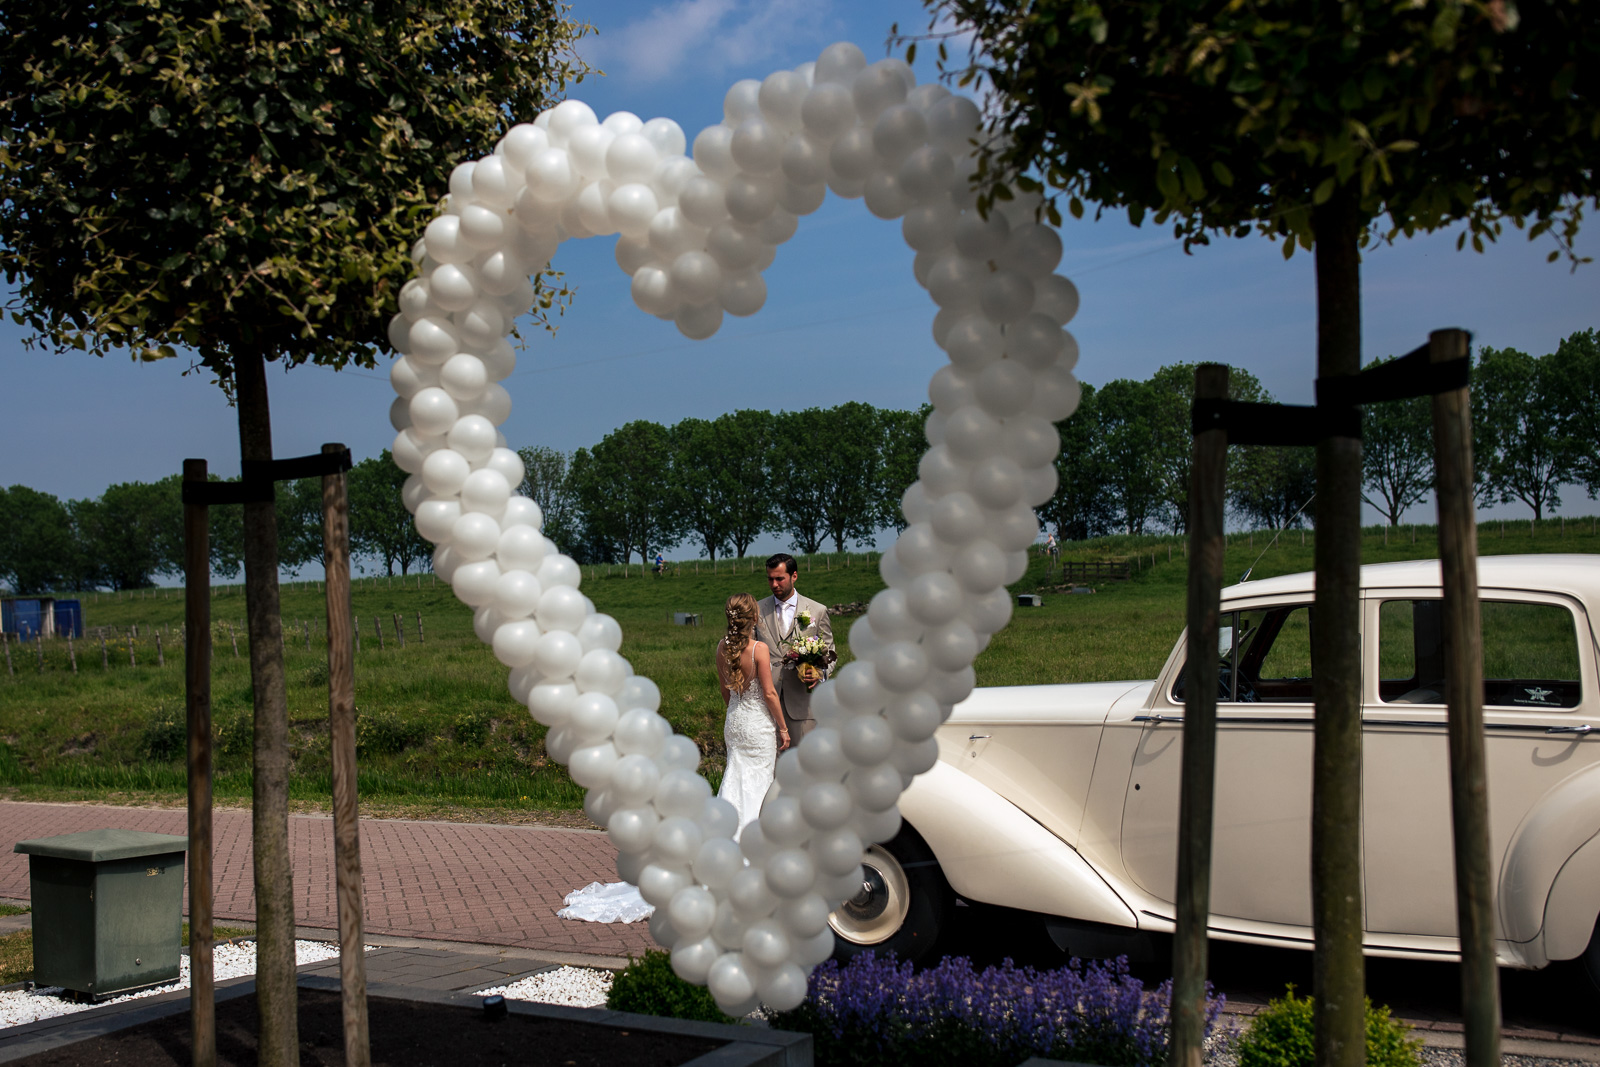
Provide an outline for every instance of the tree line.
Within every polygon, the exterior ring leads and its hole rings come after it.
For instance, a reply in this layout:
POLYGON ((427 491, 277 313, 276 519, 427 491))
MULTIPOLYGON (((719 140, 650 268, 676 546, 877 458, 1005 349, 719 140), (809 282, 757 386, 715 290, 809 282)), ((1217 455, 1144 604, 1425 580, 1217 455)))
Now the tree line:
MULTIPOLYGON (((1184 532, 1187 519, 1194 365, 1177 364, 1161 368, 1148 381, 1115 380, 1097 389, 1085 384, 1079 411, 1058 426, 1063 438, 1057 494, 1038 513, 1063 541, 1115 533, 1184 532)), ((1592 499, 1600 492, 1600 333, 1590 328, 1561 339, 1556 351, 1538 358, 1512 348, 1481 347, 1473 357, 1472 386, 1475 471, 1479 506, 1521 501, 1539 518, 1559 507, 1562 485, 1581 485, 1592 499)), ((1368 406, 1363 412, 1363 499, 1396 526, 1407 509, 1428 498, 1434 479, 1430 400, 1421 398, 1368 406)), ((1229 507, 1235 520, 1244 526, 1276 529, 1314 523, 1315 466, 1313 449, 1288 447, 1235 447, 1230 450, 1227 477, 1229 507)), ((1236 400, 1270 402, 1273 398, 1249 372, 1232 369, 1229 394, 1236 400)))
MULTIPOLYGON (((758 536, 773 534, 804 554, 871 544, 883 529, 904 527, 899 505, 927 445, 922 428, 931 409, 896 410, 851 403, 791 412, 740 410, 711 419, 688 418, 669 426, 644 420, 626 423, 590 447, 567 453, 542 445, 520 449, 526 472, 520 491, 541 503, 547 536, 582 563, 628 562, 681 546, 710 559, 744 556, 758 536)), ((1182 532, 1186 529, 1193 364, 1163 366, 1147 380, 1117 379, 1098 388, 1085 384, 1078 412, 1059 424, 1058 490, 1038 516, 1063 541, 1115 533, 1182 532)), ((1521 501, 1540 519, 1559 508, 1563 485, 1600 493, 1600 330, 1574 332, 1542 358, 1509 348, 1484 347, 1475 354, 1472 381, 1475 464, 1480 505, 1521 501)), ((65 501, 23 485, 0 490, 0 579, 17 592, 142 588, 183 571, 181 477, 115 484, 95 499, 65 501)), ((1420 399, 1369 406, 1363 414, 1363 495, 1391 526, 1428 495, 1434 479, 1429 400, 1420 399)), ((405 478, 385 452, 356 464, 349 476, 352 554, 386 574, 431 568, 431 546, 419 536, 400 498, 405 478)), ((1277 529, 1314 523, 1315 461, 1309 448, 1239 447, 1231 448, 1227 480, 1231 513, 1242 526, 1277 529)), ((282 565, 292 573, 321 557, 320 479, 279 484, 276 504, 282 565)), ((240 507, 212 507, 212 570, 227 577, 238 573, 244 552, 240 507)), ((1233 399, 1270 402, 1273 397, 1248 370, 1233 369, 1229 385, 1233 399)))
MULTIPOLYGON (((182 476, 175 474, 155 482, 114 483, 97 498, 66 500, 20 484, 0 489, 0 579, 16 593, 102 589, 121 590, 151 587, 160 577, 181 577, 184 563, 182 476)), ((430 563, 431 547, 418 535, 400 496, 405 477, 386 452, 355 464, 348 481, 352 555, 391 574, 430 563)), ((276 496, 280 562, 291 574, 322 558, 321 478, 278 483, 276 496)), ((242 567, 244 536, 242 506, 211 506, 211 570, 222 577, 235 577, 242 567)))
POLYGON ((852 401, 836 407, 779 412, 740 410, 711 419, 687 418, 667 427, 644 419, 624 424, 594 445, 568 454, 543 446, 520 450, 528 474, 522 490, 541 503, 546 535, 582 562, 627 562, 682 545, 710 559, 744 555, 761 534, 777 534, 802 553, 816 553, 830 543, 835 551, 872 543, 882 528, 903 525, 898 506, 905 490, 917 476, 917 464, 926 446, 922 427, 931 409, 893 410, 852 401))

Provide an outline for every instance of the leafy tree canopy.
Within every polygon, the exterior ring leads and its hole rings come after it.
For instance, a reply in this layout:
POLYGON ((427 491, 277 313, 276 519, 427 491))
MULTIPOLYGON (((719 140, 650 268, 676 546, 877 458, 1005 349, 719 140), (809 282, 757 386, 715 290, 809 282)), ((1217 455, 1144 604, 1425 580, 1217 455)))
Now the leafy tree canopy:
MULTIPOLYGON (((1358 0, 1337 4, 1300 0, 929 0, 935 37, 972 31, 974 47, 956 73, 962 85, 986 79, 996 91, 991 128, 1004 133, 983 147, 979 175, 985 182, 1056 191, 1076 217, 1087 202, 1126 209, 1136 225, 1149 213, 1188 244, 1205 243, 1210 233, 1283 235, 1285 255, 1314 243, 1313 210, 1338 193, 1351 198, 1360 220, 1387 217, 1389 238, 1464 221, 1475 248, 1501 234, 1504 221, 1555 235, 1569 252, 1586 202, 1600 193, 1593 164, 1600 141, 1600 9, 1582 0, 1415 0, 1358 0)), ((987 195, 1009 198, 1011 190, 991 187, 987 195)))
POLYGON ((173 346, 189 346, 227 385, 234 357, 245 350, 298 363, 371 366, 397 291, 411 271, 409 249, 455 161, 488 151, 513 118, 530 118, 587 69, 571 48, 588 27, 571 23, 557 0, 440 0, 334 3, 323 0, 228 0, 224 2, 113 0, 93 7, 0 0, 0 271, 18 291, 12 317, 48 343, 102 354, 122 346, 149 360, 174 355, 173 346))

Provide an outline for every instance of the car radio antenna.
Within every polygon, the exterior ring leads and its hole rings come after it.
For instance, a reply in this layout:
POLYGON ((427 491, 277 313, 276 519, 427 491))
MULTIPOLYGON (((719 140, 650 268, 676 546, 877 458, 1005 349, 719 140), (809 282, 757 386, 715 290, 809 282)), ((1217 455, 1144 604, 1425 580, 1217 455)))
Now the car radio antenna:
POLYGON ((1276 543, 1283 530, 1287 528, 1299 519, 1315 498, 1314 492, 1288 522, 1276 531, 1273 538, 1242 575, 1239 581, 1240 585, 1249 580, 1251 574, 1260 560, 1276 543))

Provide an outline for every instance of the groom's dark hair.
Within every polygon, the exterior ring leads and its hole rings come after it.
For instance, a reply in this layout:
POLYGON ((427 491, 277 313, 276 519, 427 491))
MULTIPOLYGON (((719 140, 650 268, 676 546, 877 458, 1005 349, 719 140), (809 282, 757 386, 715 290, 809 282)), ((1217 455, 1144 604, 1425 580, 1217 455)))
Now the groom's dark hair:
POLYGON ((766 568, 770 570, 780 566, 784 567, 788 574, 793 575, 797 573, 797 564, 794 557, 785 553, 778 553, 769 557, 766 562, 766 568))

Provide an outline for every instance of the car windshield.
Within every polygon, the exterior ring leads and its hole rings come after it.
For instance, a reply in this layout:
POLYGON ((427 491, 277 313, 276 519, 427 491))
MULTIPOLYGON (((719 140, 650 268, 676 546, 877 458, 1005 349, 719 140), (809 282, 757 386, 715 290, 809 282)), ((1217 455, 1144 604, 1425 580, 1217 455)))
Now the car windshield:
MULTIPOLYGON (((1311 637, 1311 604, 1299 604, 1222 613, 1219 629, 1219 701, 1226 703, 1308 703, 1312 702, 1311 637)), ((1174 703, 1183 703, 1187 672, 1181 671, 1171 693, 1174 703)))

